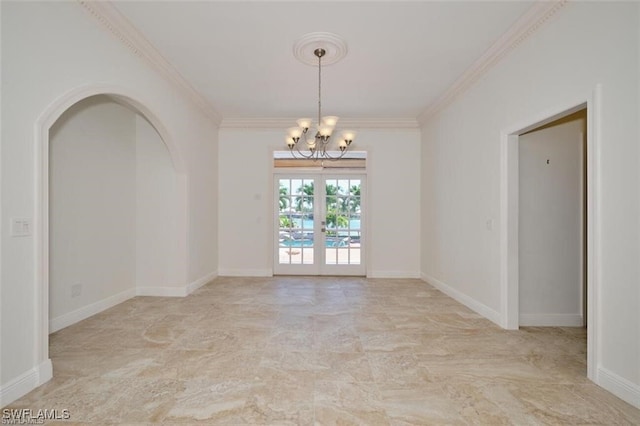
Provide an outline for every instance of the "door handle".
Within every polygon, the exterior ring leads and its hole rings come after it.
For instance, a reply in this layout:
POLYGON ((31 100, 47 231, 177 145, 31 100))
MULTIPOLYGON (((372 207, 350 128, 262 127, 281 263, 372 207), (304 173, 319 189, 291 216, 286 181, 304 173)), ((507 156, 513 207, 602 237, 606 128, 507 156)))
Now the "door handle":
POLYGON ((326 232, 326 228, 324 227, 322 227, 321 230, 321 232, 324 232, 322 233, 326 232))

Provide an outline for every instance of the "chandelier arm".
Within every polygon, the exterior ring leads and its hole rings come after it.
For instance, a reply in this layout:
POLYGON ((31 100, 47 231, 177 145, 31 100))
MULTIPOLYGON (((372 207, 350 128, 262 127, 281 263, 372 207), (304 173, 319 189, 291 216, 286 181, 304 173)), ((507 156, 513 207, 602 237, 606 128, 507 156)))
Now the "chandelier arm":
POLYGON ((347 151, 346 150, 342 151, 341 151, 339 155, 335 157, 330 155, 328 151, 325 150, 323 153, 323 159, 327 159, 331 161, 335 161, 340 159, 343 158, 347 151))
POLYGON ((311 159, 315 158, 314 157, 314 152, 311 152, 311 150, 309 155, 305 155, 304 153, 300 151, 298 144, 295 144, 295 150, 299 155, 301 157, 297 157, 293 149, 294 148, 290 148, 291 153, 294 158, 311 159))
POLYGON ((290 147, 290 151, 292 158, 299 159, 310 159, 314 161, 321 159, 326 159, 331 161, 335 161, 340 159, 344 157, 348 150, 341 150, 337 156, 332 156, 329 151, 327 151, 328 142, 321 141, 321 148, 317 148, 312 151, 310 150, 308 155, 299 149, 299 144, 295 144, 294 147, 290 147))
POLYGON ((291 151, 292 157, 295 159, 309 159, 312 157, 306 156, 299 151, 297 155, 296 152, 292 150, 291 151))
POLYGON ((310 156, 306 156, 298 151, 298 153, 297 155, 293 149, 291 151, 292 158, 301 160, 304 159, 312 159, 312 157, 310 156))
POLYGON ((347 151, 348 150, 341 151, 339 155, 334 157, 324 148, 320 154, 320 150, 310 151, 309 155, 305 155, 302 151, 301 152, 296 144, 295 149, 291 148, 290 151, 293 158, 300 159, 313 159, 311 160, 325 159, 331 161, 336 161, 344 157, 347 151))

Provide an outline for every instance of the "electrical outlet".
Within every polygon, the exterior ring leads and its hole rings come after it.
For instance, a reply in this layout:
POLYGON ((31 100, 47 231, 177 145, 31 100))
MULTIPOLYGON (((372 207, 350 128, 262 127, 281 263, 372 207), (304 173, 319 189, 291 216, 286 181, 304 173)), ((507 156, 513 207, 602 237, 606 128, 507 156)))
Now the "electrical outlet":
POLYGON ((82 285, 80 284, 76 284, 71 287, 71 295, 73 298, 81 296, 82 292, 82 285))

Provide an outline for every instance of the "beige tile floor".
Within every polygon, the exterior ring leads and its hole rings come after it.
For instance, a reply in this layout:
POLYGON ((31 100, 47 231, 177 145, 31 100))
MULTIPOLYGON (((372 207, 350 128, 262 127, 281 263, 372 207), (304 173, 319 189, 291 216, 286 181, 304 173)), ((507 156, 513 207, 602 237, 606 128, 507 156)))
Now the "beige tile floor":
POLYGON ((617 425, 640 424, 640 411, 586 380, 586 336, 584 328, 525 328, 518 331, 504 331, 422 281, 343 278, 278 277, 274 278, 219 278, 185 299, 137 297, 50 336, 50 353, 54 367, 54 379, 11 405, 16 408, 69 410, 71 421, 80 424, 265 424, 415 425, 586 424, 617 425))

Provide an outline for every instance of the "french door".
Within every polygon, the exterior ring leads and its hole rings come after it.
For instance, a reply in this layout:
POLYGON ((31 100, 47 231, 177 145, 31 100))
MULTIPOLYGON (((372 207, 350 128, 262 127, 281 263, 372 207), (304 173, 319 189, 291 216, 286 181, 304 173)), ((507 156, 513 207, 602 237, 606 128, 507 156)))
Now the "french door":
POLYGON ((365 176, 361 174, 296 174, 274 174, 275 213, 275 238, 274 273, 296 275, 365 275, 364 224, 365 215, 364 210, 365 176))

